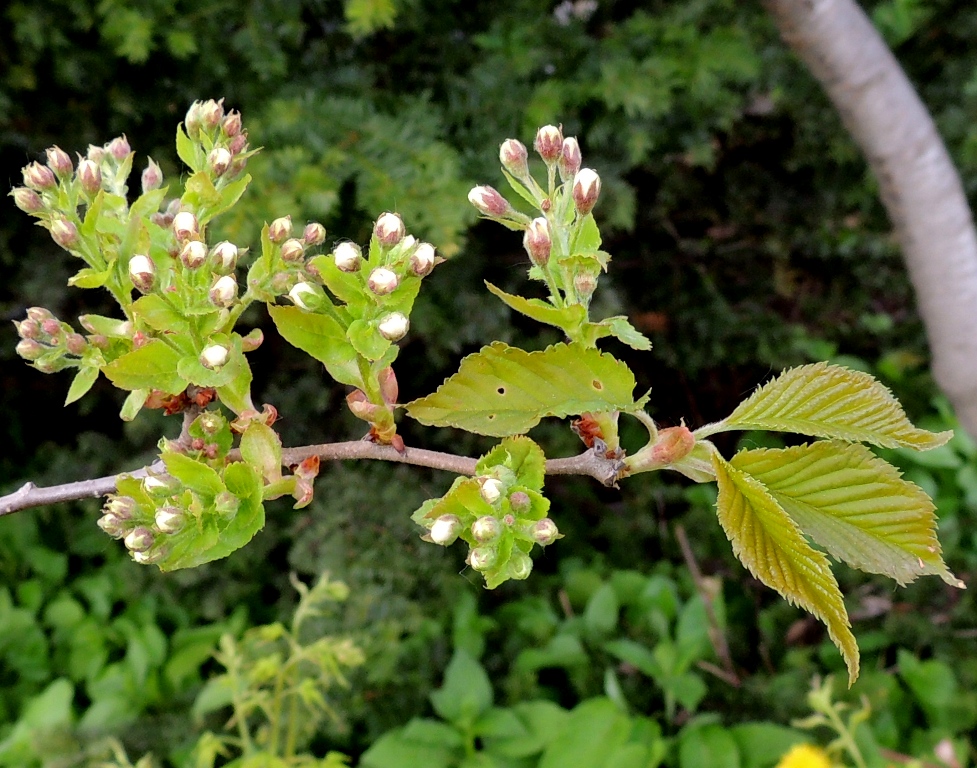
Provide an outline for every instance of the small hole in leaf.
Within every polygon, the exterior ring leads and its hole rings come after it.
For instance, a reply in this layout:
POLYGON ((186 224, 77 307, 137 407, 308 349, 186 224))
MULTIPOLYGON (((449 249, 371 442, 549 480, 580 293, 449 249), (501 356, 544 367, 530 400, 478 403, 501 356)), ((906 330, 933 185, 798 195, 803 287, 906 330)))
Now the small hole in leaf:
POLYGON ((497 393, 500 395, 505 395, 506 393, 506 388, 503 386, 499 386, 497 389, 497 393))
POLYGON ((603 389, 603 385, 601 381, 594 379, 592 382, 592 387, 597 390, 600 391, 603 389))
POLYGON ((496 415, 494 414, 488 414, 487 418, 489 421, 493 421, 496 417, 496 415))

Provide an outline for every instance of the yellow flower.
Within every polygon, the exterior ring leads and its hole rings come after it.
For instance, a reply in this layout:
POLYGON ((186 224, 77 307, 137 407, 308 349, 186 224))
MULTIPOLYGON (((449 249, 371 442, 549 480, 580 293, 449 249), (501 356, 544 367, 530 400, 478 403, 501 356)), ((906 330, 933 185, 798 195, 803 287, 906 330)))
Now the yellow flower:
POLYGON ((794 747, 782 757, 776 768, 831 768, 832 765, 826 753, 819 748, 806 744, 802 744, 794 747))

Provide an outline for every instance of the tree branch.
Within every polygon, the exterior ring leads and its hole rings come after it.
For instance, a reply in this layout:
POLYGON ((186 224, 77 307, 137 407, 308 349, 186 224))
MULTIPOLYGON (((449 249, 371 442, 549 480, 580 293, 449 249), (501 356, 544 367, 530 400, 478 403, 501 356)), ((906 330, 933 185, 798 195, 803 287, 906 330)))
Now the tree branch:
POLYGON ((882 198, 901 245, 931 349, 934 379, 953 405, 963 428, 977 439, 977 287, 977 233, 962 184, 933 121, 901 67, 863 11, 854 0, 764 0, 783 37, 824 88, 871 167, 879 183, 882 198))
MULTIPOLYGON (((353 441, 288 448, 283 450, 283 466, 293 466, 310 457, 317 456, 323 461, 364 459, 389 461, 437 469, 461 475, 475 475, 477 459, 436 451, 408 447, 401 453, 391 446, 378 444, 364 440, 353 441)), ((49 504, 104 496, 115 492, 118 479, 123 476, 143 477, 150 471, 164 475, 165 469, 160 461, 150 466, 120 474, 48 487, 39 487, 29 482, 17 490, 0 498, 0 516, 31 508, 49 504)), ((551 475, 583 475, 592 477, 605 485, 614 486, 623 464, 620 460, 607 458, 602 451, 590 450, 573 457, 547 460, 544 471, 551 475)), ((233 451, 228 456, 229 460, 240 460, 239 451, 233 451)))

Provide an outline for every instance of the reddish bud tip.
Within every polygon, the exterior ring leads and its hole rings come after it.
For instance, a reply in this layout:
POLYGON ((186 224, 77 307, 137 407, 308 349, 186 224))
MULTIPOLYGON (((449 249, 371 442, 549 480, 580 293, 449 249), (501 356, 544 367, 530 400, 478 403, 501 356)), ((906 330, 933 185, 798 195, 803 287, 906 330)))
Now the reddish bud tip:
POLYGON ((601 188, 600 178, 596 172, 588 168, 584 168, 577 172, 573 179, 572 194, 575 206, 580 215, 585 215, 592 210, 599 196, 601 188))
POLYGON ((161 186, 163 178, 160 167, 149 157, 147 165, 142 174, 141 179, 141 186, 144 193, 157 189, 161 186))
POLYGON ((283 242, 290 236, 292 228, 291 216, 286 216, 275 219, 269 226, 269 239, 274 243, 279 244, 283 242))
POLYGON ((503 167, 513 176, 518 179, 526 178, 529 174, 528 165, 528 151, 525 145, 514 139, 508 139, 500 146, 500 161, 503 167))
POLYGON ((511 210, 511 205, 500 193, 491 186, 484 185, 475 187, 468 193, 468 200, 482 215, 493 217, 502 217, 511 210))
POLYGON ((540 128, 538 131, 534 141, 534 148, 540 156, 548 165, 553 163, 558 160, 563 150, 563 137, 561 129, 555 126, 549 125, 540 128))
POLYGON ((558 168, 561 179, 564 181, 574 178, 581 166, 582 158, 579 145, 575 137, 568 137, 564 141, 558 168))
POLYGON ((304 247, 302 242, 295 238, 290 238, 282 244, 280 252, 281 258, 287 262, 294 262, 302 260, 304 256, 304 247))
POLYGON ((73 173, 73 165, 69 155, 58 147, 54 146, 46 150, 47 164, 56 175, 61 178, 67 178, 73 173))
POLYGON ((36 191, 26 187, 17 187, 12 190, 10 194, 18 208, 27 213, 35 213, 41 211, 44 207, 43 201, 36 191))
POLYGON ((401 242, 405 235, 405 226, 400 216, 396 213, 388 212, 381 215, 377 220, 374 229, 374 233, 381 245, 385 247, 391 247, 401 242))
POLYGON ((530 222, 525 232, 523 244, 533 263, 539 266, 544 266, 549 260, 552 243, 547 220, 543 217, 537 217, 530 222))
POLYGON ((380 267, 372 271, 368 279, 368 288, 375 294, 379 296, 385 295, 394 291, 399 286, 399 277, 392 271, 384 267, 380 267))
POLYGON ((70 249, 77 244, 79 236, 76 226, 70 221, 64 218, 57 218, 52 221, 50 225, 50 230, 52 238, 59 246, 66 249, 70 249))
POLYGON ((49 168, 37 162, 33 162, 23 168, 23 179, 26 186, 37 191, 41 191, 53 189, 57 186, 57 180, 53 171, 49 168))
POLYGON ((322 224, 315 222, 308 223, 303 232, 303 240, 306 245, 313 246, 320 245, 325 241, 326 231, 322 224))

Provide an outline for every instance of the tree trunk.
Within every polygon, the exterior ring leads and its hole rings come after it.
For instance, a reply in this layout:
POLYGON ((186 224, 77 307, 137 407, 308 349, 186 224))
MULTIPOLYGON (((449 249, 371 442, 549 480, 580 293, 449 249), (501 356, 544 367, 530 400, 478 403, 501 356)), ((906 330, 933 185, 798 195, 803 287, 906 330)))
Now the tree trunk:
POLYGON ((977 234, 962 185, 933 121, 901 67, 863 11, 854 0, 764 0, 783 37, 825 89, 879 181, 881 195, 901 245, 931 349, 934 379, 950 400, 964 429, 977 439, 977 234))

